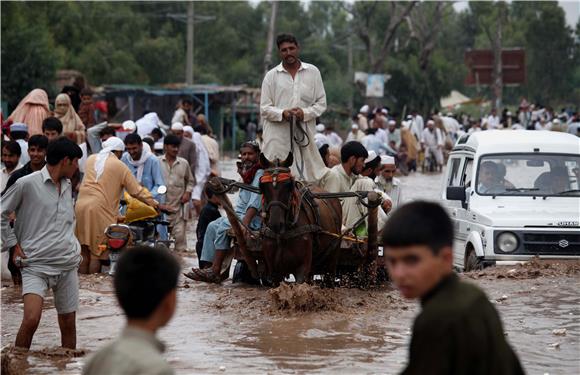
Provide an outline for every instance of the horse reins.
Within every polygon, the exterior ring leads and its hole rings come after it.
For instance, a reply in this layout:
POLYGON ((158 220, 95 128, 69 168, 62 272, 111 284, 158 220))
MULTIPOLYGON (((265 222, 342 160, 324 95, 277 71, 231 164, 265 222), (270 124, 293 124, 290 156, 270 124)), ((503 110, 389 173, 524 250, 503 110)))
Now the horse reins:
POLYGON ((296 167, 299 173, 300 178, 303 182, 305 180, 304 175, 304 158, 302 149, 306 147, 310 144, 310 138, 305 128, 303 128, 302 123, 297 120, 296 116, 292 116, 290 126, 291 151, 293 155, 297 155, 296 156, 298 160, 298 155, 294 152, 294 141, 298 145, 300 153, 299 161, 297 160, 296 167), (295 134, 295 126, 299 134, 295 134))

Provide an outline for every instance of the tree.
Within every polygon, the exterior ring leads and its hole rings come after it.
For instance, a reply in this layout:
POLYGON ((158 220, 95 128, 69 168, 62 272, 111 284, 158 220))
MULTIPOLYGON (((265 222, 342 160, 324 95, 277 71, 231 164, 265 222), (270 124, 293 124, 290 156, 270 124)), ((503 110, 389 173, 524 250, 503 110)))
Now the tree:
POLYGON ((494 60, 492 74, 492 93, 493 95, 492 108, 499 110, 502 105, 503 86, 502 63, 502 54, 504 29, 508 22, 508 4, 502 1, 496 2, 471 2, 470 6, 477 15, 477 20, 480 28, 486 36, 494 56, 494 60))
POLYGON ((564 12, 556 3, 543 3, 536 16, 530 19, 526 32, 528 64, 528 88, 533 99, 545 103, 567 99, 573 88, 572 84, 573 68, 578 65, 578 60, 574 61, 572 30, 566 24, 564 12))
POLYGON ((2 65, 1 69, 2 99, 8 102, 10 107, 14 108, 23 97, 34 88, 44 88, 50 95, 54 90, 53 85, 56 69, 61 60, 61 52, 56 47, 43 17, 30 17, 25 3, 2 2, 2 32, 1 53, 2 65), (9 17, 4 16, 9 13, 9 17))
POLYGON ((387 58, 396 36, 397 30, 405 20, 417 2, 416 1, 406 2, 390 2, 386 3, 374 1, 369 3, 365 2, 358 2, 348 8, 354 18, 353 25, 355 31, 366 47, 368 68, 369 72, 374 73, 380 73, 387 58), (385 19, 389 21, 384 25, 385 19))

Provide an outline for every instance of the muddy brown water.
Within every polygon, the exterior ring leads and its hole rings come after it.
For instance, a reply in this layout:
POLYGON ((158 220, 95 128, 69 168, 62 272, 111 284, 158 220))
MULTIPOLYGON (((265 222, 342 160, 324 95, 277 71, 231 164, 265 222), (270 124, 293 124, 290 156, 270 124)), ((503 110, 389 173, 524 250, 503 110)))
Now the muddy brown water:
MULTIPOLYGON (((165 357, 178 373, 230 373, 237 374, 308 373, 396 374, 405 366, 413 319, 419 310, 416 303, 404 300, 390 286, 369 290, 339 288, 331 290, 308 286, 292 286, 276 290, 232 284, 228 281, 221 286, 202 284, 180 278, 177 312, 170 324, 158 333, 167 346, 165 357)), ((482 287, 500 312, 508 339, 529 374, 580 374, 580 264, 555 264, 547 266, 538 264, 497 268, 461 275, 464 279, 482 287), (553 334, 556 329, 566 329, 564 334, 553 334)), ((57 349, 60 339, 52 297, 46 299, 42 319, 29 353, 25 354, 12 348, 22 315, 22 301, 19 290, 4 282, 1 292, 1 342, 3 349, 2 373, 59 374, 79 374, 86 357, 118 335, 124 324, 124 319, 115 299, 110 278, 104 275, 82 276, 81 280, 80 305, 77 320, 77 336, 79 351, 73 352, 57 349)), ((416 175, 403 178, 405 199, 438 199, 440 175, 416 175)), ((185 255, 184 268, 198 264, 194 255, 185 255)), ((232 165, 227 164, 226 175, 233 173, 232 165)))

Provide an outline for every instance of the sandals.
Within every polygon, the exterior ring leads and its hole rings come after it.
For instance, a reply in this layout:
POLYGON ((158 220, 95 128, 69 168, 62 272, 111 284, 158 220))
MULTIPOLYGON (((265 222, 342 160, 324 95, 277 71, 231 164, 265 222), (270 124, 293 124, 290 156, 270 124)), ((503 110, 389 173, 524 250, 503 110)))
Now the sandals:
POLYGON ((214 273, 211 267, 210 268, 200 269, 194 268, 189 272, 184 274, 184 276, 192 280, 210 283, 220 284, 225 278, 219 275, 214 273))

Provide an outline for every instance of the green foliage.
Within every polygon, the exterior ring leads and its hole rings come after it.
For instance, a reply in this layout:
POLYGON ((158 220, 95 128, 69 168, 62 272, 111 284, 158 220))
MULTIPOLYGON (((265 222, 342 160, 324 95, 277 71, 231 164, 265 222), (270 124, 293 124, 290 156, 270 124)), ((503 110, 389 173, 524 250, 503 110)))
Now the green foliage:
MULTIPOLYGON (((57 69, 74 69, 83 73, 90 84, 123 83, 155 84, 185 81, 187 2, 69 2, 1 2, 2 34, 2 98, 14 106, 31 88, 40 87, 50 90, 57 69)), ((580 50, 579 46, 580 22, 576 27, 576 39, 565 23, 563 11, 556 2, 470 2, 467 10, 457 13, 450 7, 441 17, 441 27, 435 35, 435 46, 429 55, 427 64, 421 64, 422 44, 405 21, 400 25, 384 62, 378 65, 380 72, 392 76, 386 87, 386 99, 376 102, 388 105, 397 112, 414 107, 426 112, 438 108, 439 99, 455 89, 474 96, 474 89, 463 85, 466 70, 463 62, 465 50, 469 48, 490 48, 490 40, 485 30, 495 26, 499 7, 507 7, 507 17, 503 34, 503 47, 524 47, 527 54, 528 84, 518 88, 505 90, 505 101, 513 104, 521 93, 533 101, 552 102, 568 101, 580 96, 580 50)), ((312 2, 279 2, 276 31, 294 33, 300 41, 303 60, 317 65, 323 76, 330 111, 323 120, 329 122, 347 116, 349 103, 354 96, 355 108, 366 100, 355 86, 348 69, 348 39, 352 41, 353 71, 368 71, 375 65, 365 48, 370 41, 376 58, 390 21, 396 14, 395 6, 388 2, 312 2), (355 27, 365 24, 367 28, 369 41, 359 37, 355 27)), ((271 2, 194 2, 195 23, 194 44, 194 79, 196 83, 242 84, 258 88, 261 83, 271 2)), ((419 2, 413 12, 430 12, 437 3, 419 2)), ((429 31, 438 21, 432 17, 426 17, 421 25, 429 31)), ((277 49, 274 45, 272 67, 278 63, 277 49)))
POLYGON ((52 86, 55 70, 61 58, 60 51, 55 48, 53 40, 45 21, 42 17, 34 19, 21 10, 25 4, 2 2, 2 21, 1 30, 2 34, 1 51, 2 68, 1 69, 2 99, 8 102, 12 109, 16 106, 21 98, 34 88, 42 88, 50 93, 55 90, 52 86), (4 17, 6 13, 14 15, 11 17, 4 17))

